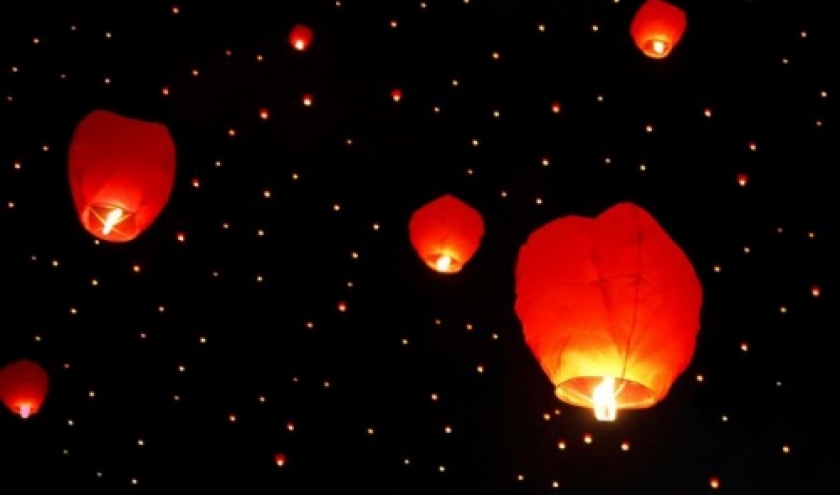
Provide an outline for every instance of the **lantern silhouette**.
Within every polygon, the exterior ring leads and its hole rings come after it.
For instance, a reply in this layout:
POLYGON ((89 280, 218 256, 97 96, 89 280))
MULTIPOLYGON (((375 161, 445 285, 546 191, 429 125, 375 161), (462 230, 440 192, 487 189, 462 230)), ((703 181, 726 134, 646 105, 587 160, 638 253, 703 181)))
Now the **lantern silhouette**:
POLYGON ((174 185, 175 173, 175 147, 167 128, 162 124, 137 120, 102 110, 94 110, 79 123, 73 135, 69 152, 69 179, 74 204, 81 222, 88 232, 102 240, 114 242, 126 242, 134 239, 150 226, 166 205, 174 185))
POLYGON ((0 370, 0 398, 9 410, 25 419, 38 412, 47 395, 49 380, 47 373, 39 364, 26 360, 20 360, 9 364, 0 370))
POLYGON ((458 273, 477 251, 484 232, 484 223, 481 215, 472 207, 451 195, 444 195, 423 206, 412 215, 409 224, 410 240, 416 252, 427 266, 441 273, 458 273))
POLYGON ((661 59, 667 57, 680 40, 686 28, 687 22, 685 12, 678 7, 662 0, 646 0, 636 13, 631 23, 630 32, 638 48, 647 56, 656 59, 661 59))
POLYGON ((516 295, 515 310, 522 324, 526 342, 553 385, 559 399, 569 404, 593 409, 597 420, 614 420, 618 410, 650 407, 661 401, 692 358, 699 329, 702 289, 690 261, 670 237, 646 211, 631 203, 619 203, 593 219, 573 215, 559 218, 534 231, 519 251, 516 269, 516 295))
POLYGON ((314 35, 313 31, 308 27, 299 23, 293 27, 289 35, 289 42, 297 51, 303 51, 307 49, 311 43, 314 35))

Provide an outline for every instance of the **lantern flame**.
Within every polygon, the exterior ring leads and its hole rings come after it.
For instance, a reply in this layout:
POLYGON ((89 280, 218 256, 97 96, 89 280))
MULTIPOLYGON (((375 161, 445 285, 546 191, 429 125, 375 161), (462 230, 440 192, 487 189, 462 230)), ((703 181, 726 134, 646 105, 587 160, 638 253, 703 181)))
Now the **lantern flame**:
POLYGON ((294 42, 294 46, 297 50, 302 51, 306 48, 305 42, 301 39, 299 39, 294 42))
POLYGON ((106 235, 110 233, 115 225, 121 221, 123 212, 121 208, 114 208, 108 213, 106 218, 103 223, 103 227, 102 232, 106 235))
POLYGON ((21 418, 26 419, 30 416, 31 412, 31 406, 28 402, 19 406, 19 413, 21 417, 21 418))
POLYGON ((600 421, 615 421, 617 414, 617 405, 615 385, 615 378, 611 377, 604 377, 601 383, 593 388, 592 401, 595 417, 600 421))
POLYGON ((442 272, 447 272, 451 269, 452 265, 452 258, 446 255, 442 255, 438 257, 435 263, 435 267, 437 271, 442 272))
POLYGON ((654 52, 659 55, 665 55, 668 49, 668 44, 661 40, 655 40, 651 42, 651 47, 654 52))

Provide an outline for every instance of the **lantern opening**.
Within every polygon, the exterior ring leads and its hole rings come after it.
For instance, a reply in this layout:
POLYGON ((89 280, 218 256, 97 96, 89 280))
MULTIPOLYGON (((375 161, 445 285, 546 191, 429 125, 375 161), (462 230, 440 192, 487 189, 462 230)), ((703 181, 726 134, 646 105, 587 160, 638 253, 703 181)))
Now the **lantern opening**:
POLYGON ((294 42, 294 46, 297 50, 302 51, 305 49, 306 45, 304 41, 301 39, 299 39, 294 42))
POLYGON ((663 40, 656 39, 647 41, 650 51, 657 55, 662 56, 667 54, 669 50, 669 43, 663 40))
POLYGON ((426 262, 429 267, 441 273, 458 273, 462 268, 462 264, 454 257, 447 253, 437 253, 427 258, 426 262))
POLYGON ((668 40, 655 38, 644 41, 644 51, 650 56, 656 58, 663 58, 668 55, 671 50, 671 44, 668 40))
POLYGON ((561 400, 576 406, 593 409, 596 418, 601 421, 612 421, 616 419, 618 409, 639 409, 653 406, 657 402, 655 392, 640 383, 628 379, 600 376, 591 376, 589 377, 576 377, 561 383, 555 388, 556 396, 561 400))
POLYGON ((88 218, 89 226, 93 231, 99 231, 105 236, 113 234, 119 234, 131 236, 136 232, 137 228, 134 215, 130 212, 127 212, 121 207, 109 204, 95 204, 90 206, 88 218))
POLYGON ((19 413, 21 417, 21 418, 26 419, 30 416, 31 412, 31 404, 27 403, 24 403, 19 405, 19 413))

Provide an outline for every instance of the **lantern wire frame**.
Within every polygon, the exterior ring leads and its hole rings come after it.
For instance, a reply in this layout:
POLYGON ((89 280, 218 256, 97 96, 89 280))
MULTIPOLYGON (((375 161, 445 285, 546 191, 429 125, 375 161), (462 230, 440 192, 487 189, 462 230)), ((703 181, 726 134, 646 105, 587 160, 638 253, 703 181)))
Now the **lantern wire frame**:
POLYGON ((96 227, 105 236, 115 233, 131 236, 136 230, 135 215, 118 205, 110 204, 95 204, 90 206, 88 212, 89 218, 92 217, 97 223, 96 227))

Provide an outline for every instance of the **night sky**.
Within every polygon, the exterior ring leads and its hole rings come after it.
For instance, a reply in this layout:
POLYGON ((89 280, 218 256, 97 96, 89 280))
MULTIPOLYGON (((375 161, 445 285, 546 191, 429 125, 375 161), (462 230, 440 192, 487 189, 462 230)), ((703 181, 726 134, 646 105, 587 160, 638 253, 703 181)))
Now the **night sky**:
POLYGON ((73 2, 22 2, 0 17, 0 280, 0 366, 24 358, 41 364, 50 376, 50 390, 39 412, 25 420, 0 405, 0 491, 35 493, 340 493, 654 495, 837 493, 840 488, 836 387, 836 251, 835 133, 831 2, 796 0, 674 0, 687 14, 689 28, 669 57, 655 61, 635 47, 628 26, 643 0, 506 0, 198 2, 73 2), (704 291, 695 357, 662 402, 649 409, 619 412, 616 422, 598 422, 589 410, 562 403, 526 343, 514 308, 516 255, 530 233, 558 216, 593 216, 625 200, 645 208, 691 259, 704 291), (176 184, 162 214, 136 240, 126 243, 99 242, 80 224, 68 182, 68 150, 76 124, 95 108, 167 125, 177 148, 176 184), (422 262, 409 243, 408 222, 414 211, 440 195, 454 194, 482 214, 486 229, 477 253, 458 274, 437 274, 422 262), (294 50, 287 37, 295 24, 309 25, 315 36, 306 51, 294 50))

